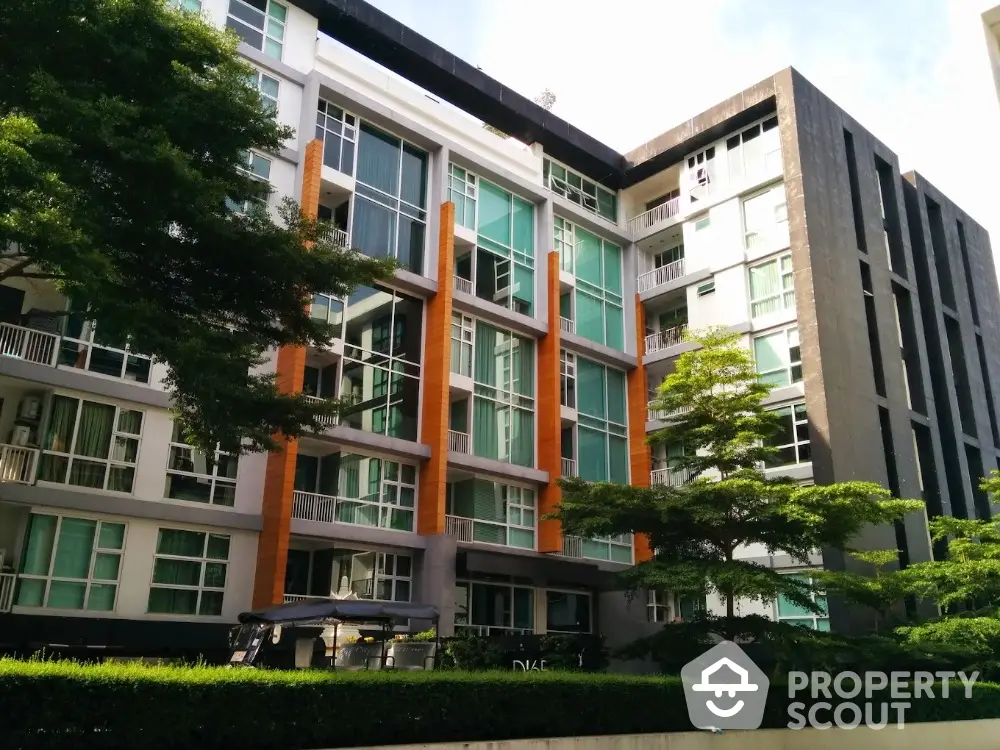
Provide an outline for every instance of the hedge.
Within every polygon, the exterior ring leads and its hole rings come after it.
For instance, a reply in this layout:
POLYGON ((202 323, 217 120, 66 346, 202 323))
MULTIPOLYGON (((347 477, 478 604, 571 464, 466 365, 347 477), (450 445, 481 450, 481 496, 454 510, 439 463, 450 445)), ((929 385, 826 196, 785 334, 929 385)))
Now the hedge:
MULTIPOLYGON (((334 748, 399 744, 682 731, 691 731, 680 679, 555 672, 349 672, 248 670, 211 667, 151 667, 138 664, 81 665, 69 662, 24 662, 0 659, 0 748, 54 748, 70 750, 133 750, 140 747, 244 750, 334 748)), ((1000 685, 977 685, 970 700, 956 684, 949 699, 913 699, 907 722, 1000 717, 1000 685)), ((780 727, 787 725, 787 691, 771 688, 765 726, 780 727)))

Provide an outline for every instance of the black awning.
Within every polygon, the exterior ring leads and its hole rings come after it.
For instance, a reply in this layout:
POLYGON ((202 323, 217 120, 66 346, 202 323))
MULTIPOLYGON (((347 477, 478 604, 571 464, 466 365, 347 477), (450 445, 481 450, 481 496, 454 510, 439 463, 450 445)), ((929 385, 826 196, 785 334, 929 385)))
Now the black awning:
POLYGON ((488 552, 479 550, 460 551, 457 561, 458 572, 504 575, 529 579, 541 582, 558 582, 599 589, 610 589, 615 587, 616 575, 612 572, 602 570, 593 562, 572 561, 545 554, 535 556, 488 552))
POLYGON ((380 602, 361 600, 323 600, 309 600, 279 605, 266 609, 242 613, 239 617, 241 623, 279 624, 296 622, 303 623, 312 621, 333 620, 360 622, 371 622, 403 619, 438 620, 439 612, 435 606, 403 602, 380 602))

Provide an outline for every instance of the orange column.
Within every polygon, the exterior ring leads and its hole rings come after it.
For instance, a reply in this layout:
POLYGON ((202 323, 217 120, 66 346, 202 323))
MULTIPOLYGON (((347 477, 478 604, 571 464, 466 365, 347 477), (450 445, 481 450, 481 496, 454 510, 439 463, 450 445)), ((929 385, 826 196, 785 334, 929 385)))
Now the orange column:
MULTIPOLYGON (((636 342, 637 366, 627 376, 629 426, 630 484, 637 487, 646 487, 650 486, 651 454, 650 447, 646 440, 646 429, 648 392, 646 371, 642 361, 645 353, 645 310, 637 293, 635 299, 636 321, 636 342)), ((639 534, 634 539, 635 562, 643 562, 653 557, 647 536, 639 534)))
MULTIPOLYGON (((267 456, 262 504, 262 527, 258 542, 256 571, 252 602, 256 609, 283 602, 297 451, 297 441, 281 437, 279 441, 281 449, 267 456)), ((318 214, 322 161, 322 141, 314 140, 306 145, 301 200, 301 212, 314 219, 318 214)), ((306 352, 305 347, 283 347, 277 352, 276 385, 280 393, 295 393, 302 389, 306 352)))
POLYGON ((454 251, 454 203, 446 202, 441 205, 438 256, 438 292, 427 304, 425 347, 423 360, 421 434, 421 441, 431 448, 431 457, 420 469, 417 529, 421 535, 444 534, 446 505, 450 374, 450 335, 453 299, 454 251))
MULTIPOLYGON (((536 397, 538 421, 538 468, 549 473, 550 481, 540 490, 539 505, 539 516, 555 511, 561 499, 561 490, 557 483, 561 470, 560 321, 560 286, 559 281, 560 261, 558 251, 548 253, 547 272, 548 296, 547 334, 540 339, 538 346, 538 392, 536 397)), ((539 520, 538 551, 551 553, 562 551, 561 525, 558 520, 539 520)))

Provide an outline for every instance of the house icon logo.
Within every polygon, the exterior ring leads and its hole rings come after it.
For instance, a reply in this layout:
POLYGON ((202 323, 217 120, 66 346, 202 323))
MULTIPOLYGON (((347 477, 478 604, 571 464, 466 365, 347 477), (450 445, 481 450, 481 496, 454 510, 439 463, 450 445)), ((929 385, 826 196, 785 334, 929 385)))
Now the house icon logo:
POLYGON ((689 715, 693 725, 698 728, 727 729, 757 729, 762 723, 769 683, 768 678, 735 642, 723 641, 684 666, 681 673, 689 715))

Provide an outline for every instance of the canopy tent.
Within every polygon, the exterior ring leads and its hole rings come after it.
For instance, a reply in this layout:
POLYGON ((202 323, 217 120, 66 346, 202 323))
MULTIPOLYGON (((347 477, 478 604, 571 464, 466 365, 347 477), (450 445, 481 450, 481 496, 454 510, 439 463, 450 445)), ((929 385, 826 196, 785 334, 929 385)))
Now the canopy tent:
POLYGON ((341 600, 317 599, 289 603, 275 606, 267 609, 245 612, 239 615, 239 622, 245 624, 271 624, 303 623, 313 621, 336 620, 358 622, 381 622, 399 619, 411 619, 438 621, 440 612, 434 606, 403 602, 383 602, 345 599, 341 600))

